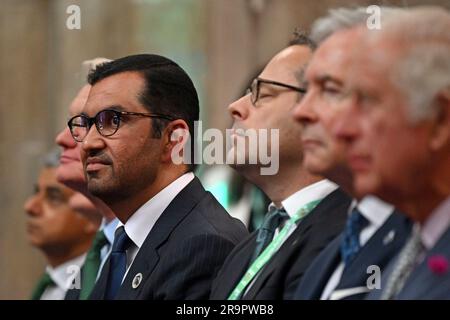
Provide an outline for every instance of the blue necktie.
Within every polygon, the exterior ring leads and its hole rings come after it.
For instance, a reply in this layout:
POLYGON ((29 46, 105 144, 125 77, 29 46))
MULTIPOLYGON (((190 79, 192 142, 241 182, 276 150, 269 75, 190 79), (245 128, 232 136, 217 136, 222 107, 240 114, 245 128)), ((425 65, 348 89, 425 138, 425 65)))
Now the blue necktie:
POLYGON ((256 241, 256 245, 254 253, 250 261, 250 265, 256 260, 261 253, 273 239, 276 228, 280 226, 282 222, 290 217, 283 208, 279 209, 276 208, 272 209, 272 208, 267 214, 261 226, 258 230, 256 241))
POLYGON ((132 243, 131 239, 127 235, 123 226, 116 229, 114 241, 111 252, 110 257, 110 266, 109 271, 106 291, 105 295, 105 299, 110 300, 114 299, 120 287, 127 268, 127 260, 126 251, 132 243))
POLYGON ((352 211, 352 212, 346 223, 346 227, 344 231, 344 238, 341 244, 341 254, 342 260, 346 266, 354 259, 360 248, 360 241, 359 243, 360 231, 368 225, 369 221, 364 217, 361 214, 356 207, 352 211))

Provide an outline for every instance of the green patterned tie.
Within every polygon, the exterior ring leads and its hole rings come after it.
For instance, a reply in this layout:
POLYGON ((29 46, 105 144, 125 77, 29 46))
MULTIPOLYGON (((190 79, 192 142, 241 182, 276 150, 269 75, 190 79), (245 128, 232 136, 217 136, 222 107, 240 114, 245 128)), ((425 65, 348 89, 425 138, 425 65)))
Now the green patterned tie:
POLYGON ((31 298, 33 300, 40 300, 41 297, 45 290, 50 286, 54 286, 55 284, 47 272, 42 275, 42 276, 37 284, 34 289, 31 298))
POLYGON ((254 252, 249 264, 250 265, 258 258, 261 253, 273 239, 276 228, 278 228, 283 221, 288 220, 289 216, 284 208, 279 209, 277 208, 271 207, 269 212, 267 213, 263 222, 258 231, 256 239, 256 244, 254 252))
POLYGON ((107 238, 102 230, 99 230, 96 234, 91 247, 87 254, 86 259, 82 268, 81 275, 81 283, 80 300, 86 300, 89 296, 95 284, 98 272, 101 262, 101 250, 108 242, 107 238))

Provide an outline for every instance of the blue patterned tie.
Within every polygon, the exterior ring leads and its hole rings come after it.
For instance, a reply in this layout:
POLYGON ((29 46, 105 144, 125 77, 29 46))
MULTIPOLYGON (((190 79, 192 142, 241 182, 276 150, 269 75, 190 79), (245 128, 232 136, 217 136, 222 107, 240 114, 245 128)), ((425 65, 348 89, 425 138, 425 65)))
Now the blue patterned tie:
POLYGON ((361 230, 368 225, 369 221, 364 217, 361 214, 356 207, 352 211, 352 212, 346 223, 346 227, 344 231, 344 238, 341 244, 341 254, 342 260, 346 266, 352 261, 358 252, 360 248, 360 244, 359 239, 361 230))
POLYGON ((105 299, 110 300, 114 299, 121 285, 124 276, 126 271, 127 264, 127 260, 126 251, 132 243, 131 239, 127 235, 123 226, 116 229, 114 241, 111 252, 110 257, 110 266, 108 276, 107 286, 105 295, 105 299))
POLYGON ((271 208, 269 212, 267 213, 265 218, 261 226, 258 230, 256 241, 256 245, 254 253, 250 261, 250 265, 256 260, 261 253, 273 239, 276 228, 280 226, 282 222, 290 217, 283 208, 279 209, 275 208, 271 208))

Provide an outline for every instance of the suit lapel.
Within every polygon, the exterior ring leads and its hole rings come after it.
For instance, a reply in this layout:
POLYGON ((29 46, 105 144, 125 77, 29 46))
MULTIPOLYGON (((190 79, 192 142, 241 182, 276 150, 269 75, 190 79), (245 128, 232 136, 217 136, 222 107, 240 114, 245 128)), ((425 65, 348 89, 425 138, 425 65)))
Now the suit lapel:
POLYGON ((80 293, 80 289, 69 289, 66 293, 64 300, 79 300, 80 293))
POLYGON ((301 241, 302 235, 305 232, 311 227, 311 222, 304 219, 305 224, 301 223, 300 224, 283 244, 280 248, 268 262, 266 266, 264 266, 257 278, 247 293, 244 298, 248 300, 253 300, 256 296, 260 290, 265 284, 272 274, 279 266, 280 261, 280 257, 287 255, 292 250, 292 246, 296 245, 298 241, 301 241))
MULTIPOLYGON (((410 228, 410 224, 406 218, 400 213, 394 212, 378 230, 374 234, 364 246, 351 263, 345 269, 338 285, 333 293, 339 290, 347 290, 358 287, 367 287, 366 282, 370 274, 367 273, 367 267, 371 265, 376 265, 383 268, 402 247, 409 233, 410 228)), ((369 291, 368 287, 366 292, 361 292, 358 294, 341 297, 341 299, 358 299, 360 293, 365 294, 369 291)))
POLYGON ((160 257, 158 250, 161 245, 167 240, 173 230, 192 210, 199 201, 205 196, 206 192, 196 176, 173 200, 159 218, 152 229, 147 236, 142 246, 139 250, 118 292, 117 299, 137 299, 145 283, 150 277, 158 262, 160 257), (140 276, 141 280, 137 281, 140 276), (135 282, 133 285, 133 279, 135 282))
MULTIPOLYGON (((249 262, 255 249, 256 240, 257 231, 254 231, 244 242, 240 244, 234 249, 235 255, 229 262, 233 267, 233 272, 229 272, 227 275, 220 275, 221 278, 226 279, 226 281, 220 281, 221 288, 217 288, 217 297, 225 297, 222 299, 227 299, 228 297, 237 285, 247 270, 249 266, 249 262)), ((230 268, 226 268, 227 271, 230 268)))
POLYGON ((311 268, 314 268, 314 273, 307 279, 305 279, 305 283, 300 287, 302 296, 298 297, 303 300, 320 299, 321 295, 331 276, 341 260, 340 253, 340 244, 342 241, 342 234, 336 238, 329 244, 315 261, 311 268), (308 283, 312 285, 306 286, 305 284, 308 283))

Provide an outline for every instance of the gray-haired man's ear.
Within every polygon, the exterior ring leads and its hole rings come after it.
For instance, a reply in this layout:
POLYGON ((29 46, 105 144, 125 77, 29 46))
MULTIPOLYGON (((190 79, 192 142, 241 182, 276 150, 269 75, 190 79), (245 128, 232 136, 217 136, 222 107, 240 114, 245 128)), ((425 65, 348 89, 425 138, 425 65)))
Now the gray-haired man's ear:
POLYGON ((432 138, 430 142, 430 146, 431 150, 436 151, 450 144, 450 88, 437 95, 436 102, 437 111, 435 124, 432 138))

